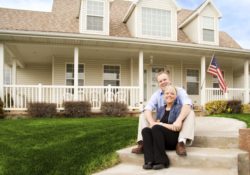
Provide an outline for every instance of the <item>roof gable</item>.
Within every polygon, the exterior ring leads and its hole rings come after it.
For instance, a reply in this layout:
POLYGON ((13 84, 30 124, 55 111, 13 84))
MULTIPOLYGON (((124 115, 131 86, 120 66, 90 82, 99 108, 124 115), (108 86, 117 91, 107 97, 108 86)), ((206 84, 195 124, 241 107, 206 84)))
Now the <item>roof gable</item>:
POLYGON ((193 11, 193 13, 180 23, 179 27, 177 28, 182 28, 192 21, 195 18, 209 5, 211 5, 214 9, 220 19, 222 17, 221 13, 216 7, 212 0, 206 0, 205 2, 200 5, 197 9, 193 11))

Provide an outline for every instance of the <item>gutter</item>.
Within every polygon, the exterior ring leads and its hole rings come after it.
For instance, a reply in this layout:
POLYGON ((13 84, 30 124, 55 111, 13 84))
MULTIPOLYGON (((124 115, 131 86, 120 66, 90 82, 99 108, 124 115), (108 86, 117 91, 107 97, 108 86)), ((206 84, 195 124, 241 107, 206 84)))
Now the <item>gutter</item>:
POLYGON ((79 34, 69 33, 46 32, 18 31, 4 30, 0 30, 0 41, 3 40, 1 37, 2 36, 20 37, 37 38, 52 39, 82 41, 90 41, 101 42, 121 44, 135 45, 139 49, 143 49, 143 47, 148 46, 168 47, 175 48, 187 49, 198 50, 218 52, 234 53, 236 54, 247 55, 250 59, 250 49, 246 49, 228 48, 216 46, 204 45, 195 44, 191 43, 182 43, 175 41, 157 40, 153 39, 135 38, 119 37, 104 35, 79 34))

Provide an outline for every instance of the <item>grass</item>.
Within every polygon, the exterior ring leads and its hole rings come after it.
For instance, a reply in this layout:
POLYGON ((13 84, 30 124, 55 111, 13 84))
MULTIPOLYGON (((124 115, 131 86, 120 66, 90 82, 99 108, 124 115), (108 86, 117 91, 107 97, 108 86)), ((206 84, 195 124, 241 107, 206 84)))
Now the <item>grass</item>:
POLYGON ((135 137, 136 139, 138 119, 136 118, 108 118, 101 117, 97 118, 84 118, 42 119, 10 120, 0 120, 0 175, 82 175, 86 175, 108 167, 117 163, 118 159, 114 151, 135 143, 135 137))
POLYGON ((216 114, 218 115, 214 115, 212 116, 221 117, 232 118, 240 120, 245 122, 246 123, 248 128, 250 128, 250 114, 216 114))

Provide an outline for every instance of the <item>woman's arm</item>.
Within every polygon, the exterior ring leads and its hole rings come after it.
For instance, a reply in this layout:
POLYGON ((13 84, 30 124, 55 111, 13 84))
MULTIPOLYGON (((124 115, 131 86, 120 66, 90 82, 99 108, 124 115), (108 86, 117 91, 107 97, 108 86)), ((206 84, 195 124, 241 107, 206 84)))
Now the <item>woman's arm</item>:
POLYGON ((181 130, 176 127, 174 126, 176 125, 170 124, 160 122, 158 123, 157 124, 162 126, 170 130, 175 131, 179 131, 181 130))

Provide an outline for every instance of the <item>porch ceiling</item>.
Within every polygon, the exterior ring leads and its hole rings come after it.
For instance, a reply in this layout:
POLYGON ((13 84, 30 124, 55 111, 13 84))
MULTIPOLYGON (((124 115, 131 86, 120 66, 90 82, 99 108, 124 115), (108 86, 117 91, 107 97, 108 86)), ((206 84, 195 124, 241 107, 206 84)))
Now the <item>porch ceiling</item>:
POLYGON ((200 58, 204 55, 207 59, 207 63, 208 65, 212 54, 215 53, 216 57, 221 60, 219 64, 232 64, 237 66, 244 59, 250 59, 250 50, 239 49, 221 48, 216 46, 212 46, 180 43, 168 41, 158 41, 146 39, 130 38, 121 38, 106 36, 87 35, 79 34, 44 33, 40 32, 33 33, 22 31, 10 31, 6 32, 0 31, 0 39, 9 49, 15 56, 19 60, 25 63, 33 63, 50 64, 53 57, 65 57, 74 59, 74 47, 79 47, 79 57, 81 58, 120 59, 138 58, 139 50, 143 50, 145 59, 149 59, 152 55, 155 59, 180 60, 190 62, 200 63, 200 58))

